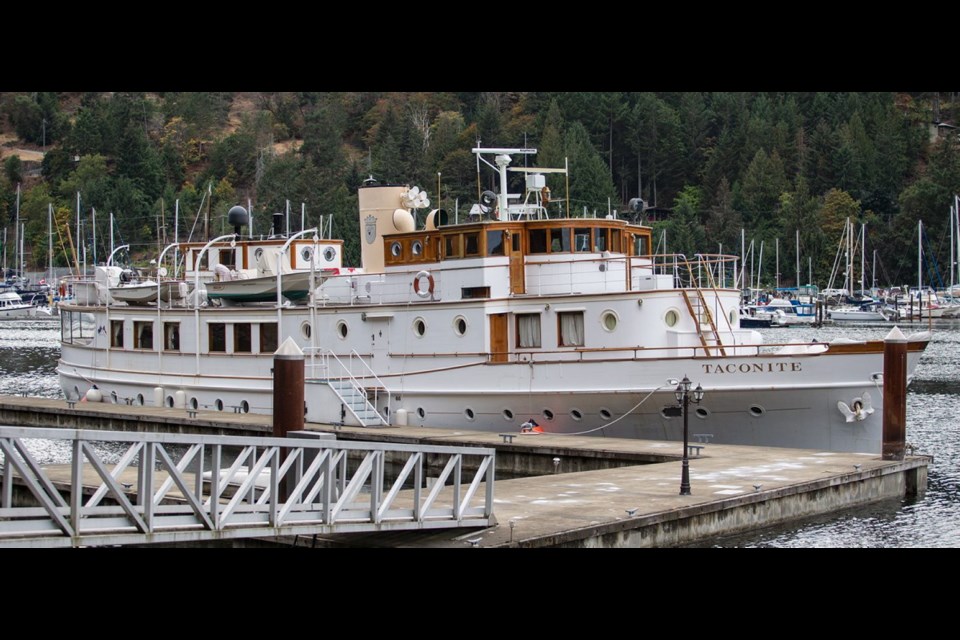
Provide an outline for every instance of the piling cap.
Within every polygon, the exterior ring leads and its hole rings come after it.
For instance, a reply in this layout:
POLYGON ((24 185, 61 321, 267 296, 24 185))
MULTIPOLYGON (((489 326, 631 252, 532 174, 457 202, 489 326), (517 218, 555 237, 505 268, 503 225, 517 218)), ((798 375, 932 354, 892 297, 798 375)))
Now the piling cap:
POLYGON ((274 354, 275 359, 296 360, 302 360, 304 356, 302 351, 291 337, 287 337, 274 354))
POLYGON ((888 334, 884 339, 884 342, 891 343, 904 343, 908 342, 907 338, 897 326, 894 326, 888 334))

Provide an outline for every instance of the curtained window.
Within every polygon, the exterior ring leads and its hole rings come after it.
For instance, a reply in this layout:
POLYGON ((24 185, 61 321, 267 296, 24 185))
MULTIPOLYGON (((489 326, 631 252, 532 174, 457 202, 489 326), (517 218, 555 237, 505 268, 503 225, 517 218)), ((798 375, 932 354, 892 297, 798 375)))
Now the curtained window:
POLYGON ((541 320, 539 314, 523 314, 517 316, 517 330, 518 348, 541 348, 541 320))
POLYGON ((583 312, 558 312, 560 332, 560 336, 559 345, 568 347, 577 346, 584 346, 584 323, 583 312))

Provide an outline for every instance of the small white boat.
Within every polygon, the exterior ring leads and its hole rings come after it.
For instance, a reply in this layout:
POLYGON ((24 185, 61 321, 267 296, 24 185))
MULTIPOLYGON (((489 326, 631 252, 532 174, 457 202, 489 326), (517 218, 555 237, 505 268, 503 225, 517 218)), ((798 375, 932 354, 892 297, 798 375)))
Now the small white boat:
POLYGON ((878 306, 874 305, 865 305, 863 306, 847 306, 834 308, 827 311, 828 317, 832 320, 840 322, 862 322, 885 321, 891 319, 884 310, 878 306))
POLYGON ((109 291, 113 302, 124 302, 131 305, 138 305, 154 303, 159 298, 165 302, 183 299, 186 295, 188 287, 185 282, 173 280, 158 282, 147 280, 137 283, 126 284, 116 287, 111 287, 109 291))
MULTIPOLYGON (((273 275, 250 278, 242 278, 209 282, 204 283, 208 299, 219 299, 234 302, 275 302, 277 298, 277 277, 273 275)), ((303 300, 309 293, 309 289, 311 273, 307 271, 299 271, 283 274, 281 278, 281 290, 282 296, 290 300, 303 300)), ((315 272, 314 276, 316 283, 320 282, 322 278, 322 272, 315 272)))
POLYGON ((24 302, 19 294, 15 291, 5 291, 0 294, 0 318, 19 318, 37 316, 38 305, 24 302))

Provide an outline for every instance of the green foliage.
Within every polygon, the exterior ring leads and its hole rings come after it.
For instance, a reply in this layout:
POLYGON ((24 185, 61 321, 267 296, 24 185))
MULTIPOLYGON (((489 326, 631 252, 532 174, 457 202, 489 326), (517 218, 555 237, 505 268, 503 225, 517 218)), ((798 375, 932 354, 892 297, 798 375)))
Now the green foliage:
MULTIPOLYGON (((496 187, 491 171, 484 169, 479 185, 473 146, 531 146, 540 152, 527 160, 533 166, 562 167, 569 158, 571 214, 606 214, 607 200, 620 211, 630 197, 640 195, 650 204, 672 203, 674 211, 662 220, 672 247, 687 251, 739 250, 740 229, 771 248, 779 237, 782 263, 795 264, 795 238, 799 228, 801 263, 809 257, 816 266, 815 278, 828 277, 845 211, 871 210, 870 243, 881 248, 891 275, 915 270, 916 222, 923 219, 931 244, 931 258, 944 265, 948 256, 946 214, 954 193, 960 192, 960 156, 955 138, 930 140, 930 94, 738 92, 609 92, 278 92, 242 94, 220 92, 116 93, 6 93, 0 106, 18 146, 46 144, 41 181, 58 210, 73 211, 79 189, 85 216, 92 207, 115 214, 123 240, 154 248, 161 197, 167 211, 179 197, 185 238, 208 184, 216 185, 210 209, 215 232, 231 204, 253 200, 258 229, 265 229, 264 215, 304 201, 310 223, 329 210, 350 248, 357 215, 350 207, 358 184, 371 173, 381 182, 419 185, 436 201, 437 172, 442 174, 442 205, 452 213, 457 200, 465 212, 481 190, 496 187)), ((25 192, 36 188, 26 168, 7 159, 0 183, 0 208, 7 219, 12 212, 11 186, 25 181, 25 192)), ((563 175, 547 175, 554 200, 565 200, 567 181, 563 175)), ((523 191, 523 175, 511 173, 509 191, 523 191)), ((957 115, 944 104, 943 115, 948 120, 957 115)))
POLYGON ((22 167, 22 161, 18 155, 12 155, 3 162, 6 179, 12 184, 23 182, 22 167))

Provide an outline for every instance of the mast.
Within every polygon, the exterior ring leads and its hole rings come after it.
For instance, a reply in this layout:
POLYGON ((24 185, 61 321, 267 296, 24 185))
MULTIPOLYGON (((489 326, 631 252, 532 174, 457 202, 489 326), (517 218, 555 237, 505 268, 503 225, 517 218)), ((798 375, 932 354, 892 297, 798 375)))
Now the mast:
POLYGON ((92 224, 93 232, 92 230, 93 246, 93 263, 95 267, 97 263, 96 240, 96 226, 95 207, 92 207, 92 224))
POLYGON ((20 246, 21 247, 22 234, 20 228, 20 185, 18 182, 16 193, 16 208, 15 231, 15 263, 18 273, 22 278, 22 270, 21 265, 22 259, 20 246))
POLYGON ((799 228, 796 231, 796 282, 798 289, 799 294, 800 280, 800 263, 799 256, 800 253, 799 248, 799 228))
POLYGON ((922 288, 922 220, 918 222, 918 296, 922 288))
POLYGON ((305 227, 305 204, 303 201, 301 204, 301 231, 303 231, 305 227))
POLYGON ((775 240, 775 288, 779 289, 780 287, 779 257, 779 239, 778 236, 775 240))
POLYGON ((866 268, 864 265, 867 259, 867 223, 865 222, 860 225, 860 295, 863 296, 863 280, 865 276, 864 273, 866 268))
POLYGON ((248 199, 248 208, 247 206, 248 214, 248 237, 252 239, 253 237, 253 213, 252 206, 250 197, 248 199))
POLYGON ((110 254, 112 255, 114 252, 114 217, 112 212, 110 212, 110 224, 109 222, 110 230, 110 254))
POLYGON ((179 232, 178 228, 179 218, 179 199, 176 199, 175 204, 174 238, 174 242, 176 245, 174 248, 174 278, 178 279, 178 266, 179 232))
POLYGON ((54 282, 53 267, 53 252, 52 229, 52 203, 48 203, 48 266, 49 272, 48 279, 48 283, 52 287, 54 282))
MULTIPOLYGON (((76 218, 76 240, 77 248, 76 257, 79 258, 79 244, 81 240, 80 217, 80 193, 78 190, 77 195, 76 218)), ((80 271, 79 261, 75 260, 77 263, 77 269, 79 275, 80 271)), ((85 268, 83 274, 85 277, 85 268)))

